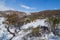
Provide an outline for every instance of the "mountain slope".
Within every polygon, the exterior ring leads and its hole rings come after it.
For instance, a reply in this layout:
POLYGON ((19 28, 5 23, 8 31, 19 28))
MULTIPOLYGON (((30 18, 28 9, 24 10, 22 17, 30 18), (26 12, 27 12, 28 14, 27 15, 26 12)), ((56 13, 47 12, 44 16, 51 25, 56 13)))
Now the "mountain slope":
POLYGON ((36 12, 32 13, 32 15, 41 16, 48 17, 57 16, 55 17, 60 17, 60 10, 46 10, 44 11, 36 12))
POLYGON ((19 16, 17 17, 22 17, 27 14, 25 12, 21 12, 12 10, 8 10, 6 11, 0 11, 0 15, 1 13, 3 17, 4 16, 15 14, 19 16))
POLYGON ((26 15, 26 13, 25 12, 18 12, 18 11, 9 10, 9 11, 0 11, 0 13, 3 17, 0 17, 0 31, 1 33, 0 33, 0 40, 48 40, 49 39, 49 40, 60 40, 60 37, 55 36, 52 32, 49 32, 48 30, 44 30, 44 27, 49 28, 50 29, 49 26, 45 23, 46 17, 58 16, 57 17, 60 17, 60 14, 59 13, 60 13, 60 10, 46 10, 46 11, 41 11, 41 12, 34 12, 34 13, 31 13, 31 15, 26 15), (7 22, 7 24, 2 22, 7 22), (41 18, 43 18, 42 20, 41 18), (6 18, 7 18, 7 19, 6 18), (7 21, 8 21, 8 22, 7 21), (49 33, 48 32, 49 32, 49 33), (52 37, 52 38, 51 37, 52 37))

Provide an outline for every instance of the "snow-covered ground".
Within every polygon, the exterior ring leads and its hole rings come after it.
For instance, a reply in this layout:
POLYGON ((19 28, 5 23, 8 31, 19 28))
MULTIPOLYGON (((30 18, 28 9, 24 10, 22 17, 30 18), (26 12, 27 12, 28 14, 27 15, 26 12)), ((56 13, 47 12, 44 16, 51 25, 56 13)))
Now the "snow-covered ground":
MULTIPOLYGON (((31 32, 31 30, 25 31, 23 30, 24 28, 25 30, 28 29, 28 28, 33 27, 34 28, 34 27, 37 27, 38 25, 41 25, 41 26, 47 26, 47 24, 44 23, 44 22, 46 19, 38 19, 32 22, 28 23, 22 26, 22 28, 21 28, 22 30, 20 30, 12 40, 23 40, 23 37, 24 37, 31 32)), ((5 18, 4 17, 0 17, 0 40, 9 40, 11 37, 13 37, 13 35, 9 33, 5 27, 6 26, 6 24, 3 24, 3 22, 5 21, 5 18)), ((49 40, 60 40, 60 38, 54 35, 52 32, 48 35, 48 34, 45 34, 45 37, 42 36, 42 37, 37 37, 35 38, 33 37, 33 39, 28 39, 28 40, 41 40, 39 38, 41 38, 41 39, 47 39, 48 40, 49 39, 49 40)), ((13 28, 13 29, 10 29, 10 31, 14 32, 15 29, 13 28), (14 30, 13 29, 14 29, 14 30)))
POLYGON ((13 36, 10 34, 9 33, 5 27, 5 24, 2 23, 6 20, 5 19, 4 17, 0 17, 0 40, 7 40, 11 38, 13 36))
POLYGON ((43 26, 47 26, 47 24, 45 24, 45 20, 47 19, 38 19, 34 21, 26 24, 22 26, 22 29, 26 29, 30 27, 34 27, 32 28, 39 26, 37 25, 43 26))

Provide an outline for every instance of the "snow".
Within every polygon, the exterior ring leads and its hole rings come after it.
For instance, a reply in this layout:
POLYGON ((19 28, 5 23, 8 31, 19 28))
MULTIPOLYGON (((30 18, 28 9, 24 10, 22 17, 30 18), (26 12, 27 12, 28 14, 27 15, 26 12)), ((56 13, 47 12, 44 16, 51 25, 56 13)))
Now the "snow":
POLYGON ((5 29, 5 24, 2 23, 6 20, 5 19, 4 17, 0 17, 0 40, 7 40, 11 38, 12 36, 12 35, 8 33, 6 27, 5 29))
POLYGON ((37 25, 44 26, 48 26, 45 24, 45 20, 47 19, 38 19, 34 21, 26 24, 24 25, 23 25, 21 29, 26 29, 30 27, 34 27, 32 28, 39 26, 37 25))
POLYGON ((9 30, 13 33, 15 33, 15 28, 9 28, 9 30))
POLYGON ((31 30, 27 32, 24 32, 23 29, 20 33, 19 31, 19 34, 11 40, 23 40, 23 37, 30 33, 31 31, 31 30))
POLYGON ((60 37, 56 36, 51 32, 49 35, 49 40, 60 40, 60 37))
POLYGON ((30 12, 26 12, 25 11, 26 15, 31 15, 31 13, 30 12))
MULTIPOLYGON (((26 24, 22 26, 22 29, 21 27, 22 31, 21 29, 12 40, 23 40, 23 36, 24 37, 30 33, 31 33, 32 30, 30 30, 24 31, 27 29, 28 29, 28 28, 33 26, 33 28, 37 27, 39 25, 43 26, 47 26, 48 25, 43 22, 47 19, 38 19, 34 21, 26 24), (25 30, 23 30, 24 28, 25 30)), ((4 17, 0 17, 0 40, 8 40, 14 36, 8 32, 6 28, 4 27, 7 25, 2 23, 6 20, 5 19, 4 17)), ((33 40, 31 39, 35 40, 44 39, 48 40, 49 37, 49 40, 60 40, 60 38, 56 36, 51 32, 48 36, 48 34, 44 34, 42 37, 37 37, 33 38, 35 37, 31 38, 28 38, 28 40, 33 40), (45 35, 45 38, 44 36, 45 35)), ((15 28, 10 29, 12 28, 9 29, 11 30, 9 31, 14 32, 15 28)))

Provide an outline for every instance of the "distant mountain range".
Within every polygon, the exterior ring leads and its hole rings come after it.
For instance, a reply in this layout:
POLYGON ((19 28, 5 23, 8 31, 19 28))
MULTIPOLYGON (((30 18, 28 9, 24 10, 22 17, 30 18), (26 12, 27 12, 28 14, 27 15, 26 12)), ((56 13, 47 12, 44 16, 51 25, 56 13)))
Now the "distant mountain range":
MULTIPOLYGON (((35 12, 31 13, 30 17, 31 16, 36 16, 39 17, 37 16, 42 17, 40 16, 45 17, 52 17, 53 16, 60 17, 60 10, 43 10, 45 11, 35 12)), ((5 16, 13 14, 16 14, 20 17, 26 16, 26 12, 15 11, 13 10, 10 10, 6 11, 0 11, 0 17, 1 15, 5 16)))
POLYGON ((60 10, 46 10, 44 11, 36 12, 32 13, 32 15, 41 16, 48 17, 57 16, 55 17, 60 17, 60 10))
POLYGON ((0 11, 0 15, 1 13, 0 17, 1 15, 7 17, 5 16, 15 14, 18 15, 20 17, 24 16, 25 15, 27 14, 25 12, 21 12, 12 10, 8 10, 6 11, 0 11))

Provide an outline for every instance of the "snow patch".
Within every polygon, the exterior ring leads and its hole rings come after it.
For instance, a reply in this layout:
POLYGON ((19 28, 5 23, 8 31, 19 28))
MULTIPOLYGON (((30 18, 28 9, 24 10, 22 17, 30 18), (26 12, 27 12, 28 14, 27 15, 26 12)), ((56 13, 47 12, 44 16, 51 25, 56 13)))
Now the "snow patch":
POLYGON ((45 24, 45 20, 47 19, 38 19, 34 21, 26 24, 22 26, 21 30, 22 29, 26 29, 30 27, 34 27, 32 28, 39 26, 39 25, 42 26, 47 26, 47 24, 45 24))

